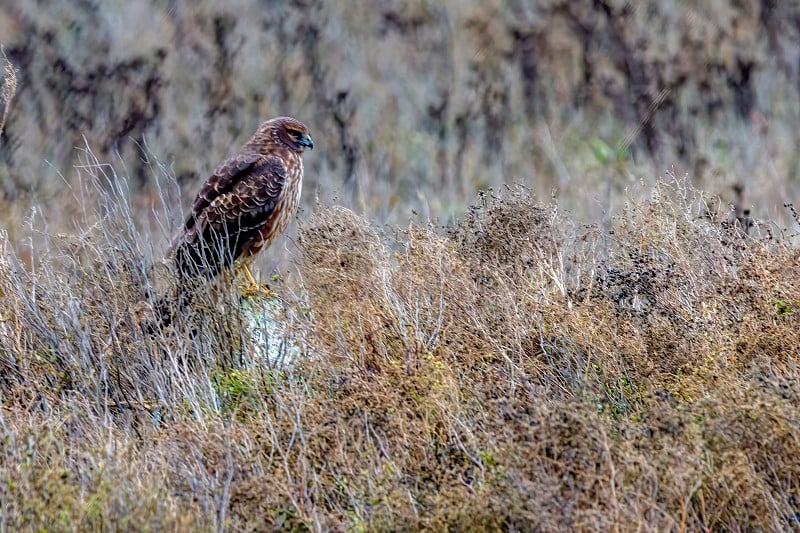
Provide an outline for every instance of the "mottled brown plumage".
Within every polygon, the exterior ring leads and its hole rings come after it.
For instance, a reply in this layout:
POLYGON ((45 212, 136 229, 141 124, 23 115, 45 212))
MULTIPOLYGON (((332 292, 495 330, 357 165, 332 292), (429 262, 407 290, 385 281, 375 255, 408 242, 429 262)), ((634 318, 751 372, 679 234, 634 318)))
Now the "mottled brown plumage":
POLYGON ((224 162, 204 184, 195 200, 191 211, 168 254, 181 277, 214 277, 224 270, 238 264, 246 266, 259 251, 269 247, 273 240, 285 230, 298 208, 303 174, 301 155, 306 148, 314 148, 308 129, 303 123, 288 117, 278 117, 263 123, 252 138, 240 149, 239 153, 224 162))

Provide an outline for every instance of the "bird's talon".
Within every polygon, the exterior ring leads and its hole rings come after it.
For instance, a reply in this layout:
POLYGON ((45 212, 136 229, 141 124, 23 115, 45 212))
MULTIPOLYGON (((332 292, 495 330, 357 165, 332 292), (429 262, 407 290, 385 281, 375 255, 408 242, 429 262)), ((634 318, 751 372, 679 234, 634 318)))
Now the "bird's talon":
POLYGON ((241 287, 241 295, 244 299, 257 298, 269 299, 278 297, 277 293, 271 290, 266 283, 261 285, 255 284, 247 284, 241 287))
POLYGON ((277 292, 272 291, 268 285, 268 284, 264 283, 261 287, 261 292, 264 296, 266 298, 277 298, 278 296, 277 292))

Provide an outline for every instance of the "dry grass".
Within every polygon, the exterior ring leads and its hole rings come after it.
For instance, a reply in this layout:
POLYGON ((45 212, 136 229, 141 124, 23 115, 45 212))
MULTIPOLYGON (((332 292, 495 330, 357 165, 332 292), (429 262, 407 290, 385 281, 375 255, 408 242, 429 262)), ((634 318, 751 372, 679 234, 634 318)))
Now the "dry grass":
POLYGON ((0 109, 2 109, 2 114, 0 117, 0 139, 2 136, 3 132, 8 115, 11 103, 16 93, 17 87, 17 78, 15 69, 13 65, 8 59, 4 50, 0 49, 0 53, 2 53, 2 68, 3 72, 2 83, 0 91, 0 109))
POLYGON ((230 290, 204 295, 173 328, 150 336, 139 325, 152 317, 148 301, 169 288, 163 272, 149 269, 150 249, 133 225, 124 185, 107 167, 88 162, 94 204, 75 236, 40 235, 32 273, 22 267, 5 239, 0 264, 0 389, 2 393, 0 463, 0 529, 307 530, 791 530, 800 528, 800 255, 789 237, 757 222, 748 231, 682 182, 659 183, 646 203, 631 205, 613 221, 611 233, 580 225, 555 206, 538 203, 523 187, 483 194, 458 223, 446 228, 418 223, 384 231, 348 209, 322 206, 300 227, 295 270, 276 286, 296 318, 292 335, 301 340, 306 359, 290 368, 274 368, 253 357, 230 290))

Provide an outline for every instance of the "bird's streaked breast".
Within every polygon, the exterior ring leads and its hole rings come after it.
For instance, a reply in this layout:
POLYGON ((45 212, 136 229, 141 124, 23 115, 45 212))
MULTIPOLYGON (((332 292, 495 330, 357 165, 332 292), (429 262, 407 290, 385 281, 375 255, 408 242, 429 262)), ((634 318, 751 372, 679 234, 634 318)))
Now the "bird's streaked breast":
POLYGON ((303 170, 302 161, 298 155, 291 158, 293 163, 288 170, 285 183, 275 207, 260 231, 260 242, 254 243, 249 253, 254 255, 264 248, 268 248, 276 237, 284 232, 295 215, 299 207, 303 170))

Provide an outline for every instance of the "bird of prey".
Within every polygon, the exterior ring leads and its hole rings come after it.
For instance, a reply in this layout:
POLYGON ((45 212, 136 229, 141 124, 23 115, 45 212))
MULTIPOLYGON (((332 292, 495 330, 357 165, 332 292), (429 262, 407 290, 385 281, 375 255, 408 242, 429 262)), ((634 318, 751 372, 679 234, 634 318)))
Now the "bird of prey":
POLYGON ((189 280, 212 279, 224 271, 239 266, 243 271, 253 291, 260 291, 247 266, 260 250, 268 248, 275 238, 284 232, 298 208, 303 175, 302 153, 314 146, 308 128, 301 122, 291 117, 278 117, 264 122, 249 141, 235 155, 224 162, 202 186, 185 221, 167 253, 167 259, 174 267, 179 285, 189 280))

